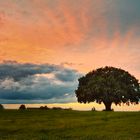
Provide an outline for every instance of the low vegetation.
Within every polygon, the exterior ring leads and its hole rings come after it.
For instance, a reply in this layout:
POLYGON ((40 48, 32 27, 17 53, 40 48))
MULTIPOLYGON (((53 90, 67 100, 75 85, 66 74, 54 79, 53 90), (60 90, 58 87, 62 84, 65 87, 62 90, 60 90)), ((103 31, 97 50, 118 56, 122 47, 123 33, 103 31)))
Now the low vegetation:
POLYGON ((31 110, 25 109, 27 110, 0 110, 0 140, 56 140, 140 140, 140 112, 111 112, 85 111, 62 110, 53 109, 49 110, 31 110))

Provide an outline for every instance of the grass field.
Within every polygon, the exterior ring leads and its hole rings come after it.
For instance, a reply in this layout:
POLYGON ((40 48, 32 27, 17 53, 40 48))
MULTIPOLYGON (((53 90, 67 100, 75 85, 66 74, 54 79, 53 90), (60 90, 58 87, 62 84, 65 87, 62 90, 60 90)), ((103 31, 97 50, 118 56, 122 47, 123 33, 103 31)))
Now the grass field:
POLYGON ((59 110, 4 110, 0 112, 0 140, 56 140, 140 140, 140 112, 103 112, 81 111, 59 110))

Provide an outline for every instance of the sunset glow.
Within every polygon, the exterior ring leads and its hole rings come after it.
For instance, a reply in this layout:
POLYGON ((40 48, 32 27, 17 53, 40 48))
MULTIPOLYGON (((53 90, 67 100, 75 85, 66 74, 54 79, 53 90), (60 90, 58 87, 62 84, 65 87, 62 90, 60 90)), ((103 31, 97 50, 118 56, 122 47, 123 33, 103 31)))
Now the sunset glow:
MULTIPOLYGON (((138 79, 140 80, 140 6, 140 1, 138 0, 133 1, 129 0, 38 0, 0 0, 0 78, 0 87, 1 91, 0 98, 0 102, 4 104, 19 104, 23 103, 30 104, 34 103, 38 104, 43 103, 47 104, 60 103, 65 107, 65 103, 70 103, 69 107, 82 110, 92 108, 93 104, 85 106, 79 105, 76 106, 76 98, 74 92, 77 87, 78 82, 77 79, 82 75, 96 68, 107 66, 112 66, 124 69, 124 70, 128 71, 138 79), (16 74, 10 73, 8 68, 14 69, 16 74), (25 73, 23 76, 21 73, 24 67, 25 73), (3 68, 5 73, 4 77, 2 73, 3 68), (25 72, 28 69, 28 73, 25 72), (30 69, 33 72, 29 72, 30 69), (45 74, 50 74, 49 76, 45 74)), ((130 110, 139 110, 140 106, 130 108, 130 110)), ((100 110, 99 105, 94 104, 100 110)), ((101 104, 102 110, 104 108, 101 104)), ((123 110, 129 110, 128 108, 123 110)))

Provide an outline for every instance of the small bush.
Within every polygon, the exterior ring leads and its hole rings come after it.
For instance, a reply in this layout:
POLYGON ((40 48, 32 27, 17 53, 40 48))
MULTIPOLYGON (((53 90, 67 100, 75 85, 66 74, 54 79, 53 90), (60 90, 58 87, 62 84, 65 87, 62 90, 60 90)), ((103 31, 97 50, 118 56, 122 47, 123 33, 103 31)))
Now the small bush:
POLYGON ((62 108, 60 107, 54 107, 51 109, 56 110, 62 110, 62 108))
POLYGON ((92 111, 96 111, 95 107, 94 107, 90 110, 92 111))
POLYGON ((25 110, 26 108, 27 107, 23 104, 18 108, 21 110, 25 110))
POLYGON ((44 110, 48 110, 51 109, 46 106, 41 106, 40 109, 44 110))
POLYGON ((63 110, 72 110, 72 108, 66 108, 63 110))
POLYGON ((1 103, 0 105, 0 110, 5 108, 3 106, 1 103))

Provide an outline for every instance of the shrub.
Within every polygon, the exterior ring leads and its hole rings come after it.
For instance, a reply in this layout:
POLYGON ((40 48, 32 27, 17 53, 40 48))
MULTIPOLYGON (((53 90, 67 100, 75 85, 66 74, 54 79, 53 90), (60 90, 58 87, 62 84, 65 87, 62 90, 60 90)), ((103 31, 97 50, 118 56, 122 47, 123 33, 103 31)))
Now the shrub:
POLYGON ((0 110, 5 108, 3 106, 1 103, 0 105, 0 110))
POLYGON ((25 110, 26 108, 27 107, 23 104, 18 108, 21 110, 25 110))

